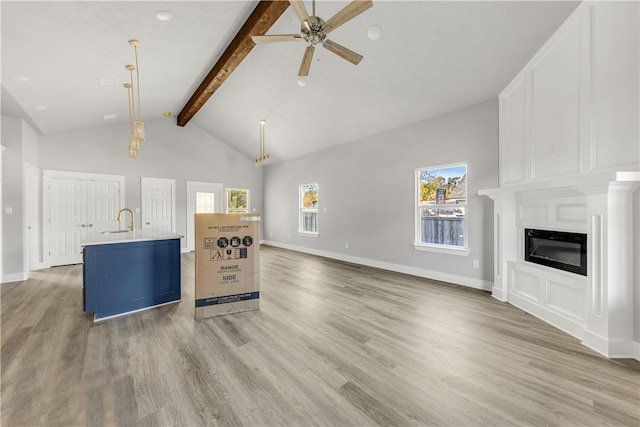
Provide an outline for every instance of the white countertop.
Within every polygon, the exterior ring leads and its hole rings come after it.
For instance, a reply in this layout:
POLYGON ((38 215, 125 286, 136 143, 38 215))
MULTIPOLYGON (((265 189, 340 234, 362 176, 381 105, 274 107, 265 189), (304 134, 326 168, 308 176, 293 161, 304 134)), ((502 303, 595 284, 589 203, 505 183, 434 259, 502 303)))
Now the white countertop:
POLYGON ((80 243, 81 246, 97 245, 105 244, 122 243, 144 241, 174 239, 179 239, 183 237, 182 235, 171 232, 151 229, 139 229, 139 230, 114 233, 115 232, 107 232, 101 233, 100 231, 90 234, 84 239, 80 243))

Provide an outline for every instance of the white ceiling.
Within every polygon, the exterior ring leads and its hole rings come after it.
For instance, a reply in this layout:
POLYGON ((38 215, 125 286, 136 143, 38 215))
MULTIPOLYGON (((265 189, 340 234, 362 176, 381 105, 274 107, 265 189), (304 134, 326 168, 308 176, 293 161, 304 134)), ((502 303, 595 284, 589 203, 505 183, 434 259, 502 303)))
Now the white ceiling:
MULTIPOLYGON (((324 49, 317 48, 306 88, 297 85, 297 73, 304 49, 304 42, 265 44, 255 48, 187 126, 196 125, 254 159, 258 155, 259 119, 266 119, 266 147, 275 162, 354 140, 495 97, 575 8, 577 2, 511 1, 375 1, 373 7, 330 34, 329 38, 365 56, 357 67, 324 49), (382 28, 382 38, 376 41, 367 39, 367 28, 374 23, 382 28)), ((120 77, 121 83, 129 80, 124 65, 133 62, 133 51, 127 40, 138 38, 143 121, 161 118, 164 111, 171 111, 174 119, 258 2, 254 1, 134 2, 54 1, 1 1, 3 115, 25 115, 38 131, 46 134, 115 123, 101 119, 103 115, 117 114, 117 122, 125 126, 128 115, 126 90, 121 86, 100 86, 100 77, 120 77), (175 16, 170 22, 159 22, 154 15, 163 9, 175 16), (31 78, 23 84, 9 78, 24 75, 31 78), (33 111, 39 105, 49 106, 46 111, 33 111)), ((290 7, 267 34, 297 33, 301 24, 290 7)), ((346 5, 349 1, 317 1, 316 14, 326 20, 346 5)))

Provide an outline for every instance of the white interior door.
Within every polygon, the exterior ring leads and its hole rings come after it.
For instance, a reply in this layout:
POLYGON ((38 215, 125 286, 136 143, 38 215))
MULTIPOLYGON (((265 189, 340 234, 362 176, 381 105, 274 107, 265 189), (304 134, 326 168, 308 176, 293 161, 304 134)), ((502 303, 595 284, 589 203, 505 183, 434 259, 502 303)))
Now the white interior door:
POLYGON ((89 231, 104 230, 110 230, 119 228, 116 218, 120 207, 120 183, 112 181, 87 181, 87 227, 89 231))
POLYGON ((199 182, 187 181, 187 231, 186 242, 188 251, 194 251, 195 248, 194 237, 195 239, 194 218, 194 213, 220 213, 224 212, 222 197, 223 184, 219 183, 199 182))
POLYGON ((149 178, 141 177, 141 204, 142 208, 141 215, 141 228, 149 228, 175 232, 176 227, 175 220, 175 180, 155 178, 149 178))
POLYGON ((87 231, 87 182, 82 180, 58 178, 49 179, 49 249, 48 254, 51 265, 60 265, 82 263, 82 256, 80 242, 82 238, 86 237, 87 231))
POLYGON ((43 199, 42 208, 42 238, 43 266, 50 266, 82 263, 82 248, 79 243, 91 232, 101 230, 117 228, 116 216, 119 209, 124 204, 125 176, 44 170, 42 190, 43 199))

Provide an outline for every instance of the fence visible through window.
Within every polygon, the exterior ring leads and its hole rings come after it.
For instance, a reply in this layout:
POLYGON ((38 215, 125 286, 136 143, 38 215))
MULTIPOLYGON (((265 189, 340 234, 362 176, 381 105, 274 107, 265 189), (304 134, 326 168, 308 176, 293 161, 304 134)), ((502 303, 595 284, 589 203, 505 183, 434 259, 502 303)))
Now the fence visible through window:
POLYGON ((421 217, 421 243, 446 245, 451 246, 465 246, 465 238, 464 234, 465 228, 463 217, 421 217))
POLYGON ((303 225, 302 232, 317 233, 317 212, 303 211, 302 216, 303 225))

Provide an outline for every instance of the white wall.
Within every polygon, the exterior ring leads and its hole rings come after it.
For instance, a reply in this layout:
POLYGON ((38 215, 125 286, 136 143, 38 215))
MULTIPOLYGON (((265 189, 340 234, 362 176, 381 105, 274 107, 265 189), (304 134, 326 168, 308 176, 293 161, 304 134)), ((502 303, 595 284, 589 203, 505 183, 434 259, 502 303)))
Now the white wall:
POLYGON ((264 171, 265 211, 263 222, 264 238, 267 243, 359 262, 477 287, 488 285, 493 276, 493 238, 492 201, 476 194, 479 189, 498 186, 498 100, 490 100, 479 104, 285 162, 269 165, 264 171), (415 172, 417 168, 462 162, 468 163, 468 227, 470 255, 466 257, 414 250, 415 172), (298 185, 311 182, 319 183, 319 237, 298 236, 298 185), (480 269, 473 268, 473 259, 480 260, 480 269))
MULTIPOLYGON (((634 327, 634 333, 633 338, 636 343, 640 343, 640 262, 637 261, 640 259, 640 190, 635 190, 633 198, 634 204, 633 227, 634 231, 633 238, 633 251, 634 255, 633 259, 635 260, 634 265, 633 283, 634 289, 634 313, 633 317, 634 327)), ((637 351, 636 359, 640 360, 640 347, 637 351)))
POLYGON ((23 247, 22 242, 22 209, 23 205, 22 182, 22 120, 12 117, 2 116, 2 143, 6 148, 3 154, 2 182, 3 210, 2 234, 3 244, 3 281, 19 280, 17 276, 23 275, 22 262, 23 247), (7 214, 5 209, 12 208, 13 214, 7 214))
MULTIPOLYGON (((128 158, 128 128, 124 125, 114 125, 78 131, 39 136, 39 167, 44 169, 124 175, 126 180, 125 206, 134 209, 140 207, 140 177, 176 179, 176 232, 186 235, 186 180, 224 183, 224 187, 246 188, 250 190, 250 207, 262 212, 262 170, 255 167, 254 162, 219 140, 194 125, 179 128, 173 119, 163 119, 146 122, 146 139, 136 159, 128 158)), ((186 246, 185 239, 182 239, 182 248, 186 246)), ((135 222, 140 223, 139 213, 135 222)))
POLYGON ((38 134, 30 126, 25 120, 21 120, 22 144, 22 161, 33 165, 37 165, 38 161, 38 134))
POLYGON ((2 157, 2 200, 2 243, 3 247, 2 255, 3 256, 1 282, 22 280, 27 277, 28 261, 24 259, 26 233, 25 226, 24 163, 37 164, 37 135, 29 125, 21 119, 3 115, 1 119, 2 123, 2 145, 6 148, 2 157), (12 214, 6 214, 6 208, 11 208, 12 214))

